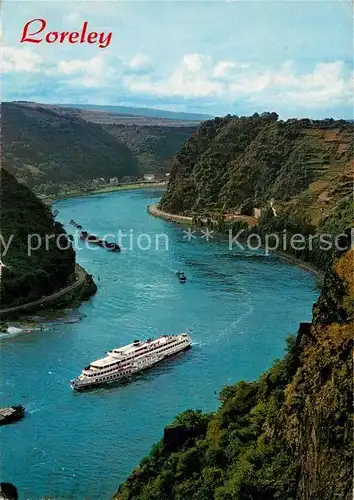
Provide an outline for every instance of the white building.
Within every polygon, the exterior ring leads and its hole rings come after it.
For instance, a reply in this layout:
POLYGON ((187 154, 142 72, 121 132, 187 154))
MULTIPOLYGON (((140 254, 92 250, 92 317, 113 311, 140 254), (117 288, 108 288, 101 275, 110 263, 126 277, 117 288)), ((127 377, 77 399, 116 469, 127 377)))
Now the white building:
POLYGON ((144 181, 148 182, 152 182, 156 179, 155 178, 154 174, 144 174, 143 179, 144 177, 144 181))

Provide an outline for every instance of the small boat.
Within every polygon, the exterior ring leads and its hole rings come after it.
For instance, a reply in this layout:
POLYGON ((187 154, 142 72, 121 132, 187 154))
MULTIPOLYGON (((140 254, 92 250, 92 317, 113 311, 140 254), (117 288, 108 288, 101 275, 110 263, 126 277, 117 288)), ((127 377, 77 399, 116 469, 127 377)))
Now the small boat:
POLYGON ((185 272, 180 271, 179 270, 176 274, 178 278, 181 283, 185 283, 186 281, 186 277, 184 273, 185 272))
POLYGON ((24 417, 25 413, 25 408, 21 405, 16 405, 18 406, 14 406, 6 408, 0 408, 0 425, 2 425, 13 422, 19 420, 24 417))
POLYGON ((90 235, 90 233, 87 237, 87 240, 93 243, 97 243, 101 242, 100 238, 99 237, 95 235, 90 235))

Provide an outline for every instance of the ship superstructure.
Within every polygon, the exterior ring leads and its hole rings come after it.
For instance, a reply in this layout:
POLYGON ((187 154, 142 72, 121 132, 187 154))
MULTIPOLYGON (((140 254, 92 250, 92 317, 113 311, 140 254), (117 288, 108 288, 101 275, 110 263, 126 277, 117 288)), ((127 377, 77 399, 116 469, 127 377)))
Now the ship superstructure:
POLYGON ((72 388, 76 390, 81 390, 102 384, 111 383, 130 376, 135 373, 145 369, 168 357, 183 351, 191 346, 191 340, 187 333, 183 333, 175 335, 165 335, 153 340, 142 341, 136 340, 132 343, 127 345, 107 352, 105 357, 94 361, 89 365, 83 369, 81 374, 75 379, 71 381, 72 388))

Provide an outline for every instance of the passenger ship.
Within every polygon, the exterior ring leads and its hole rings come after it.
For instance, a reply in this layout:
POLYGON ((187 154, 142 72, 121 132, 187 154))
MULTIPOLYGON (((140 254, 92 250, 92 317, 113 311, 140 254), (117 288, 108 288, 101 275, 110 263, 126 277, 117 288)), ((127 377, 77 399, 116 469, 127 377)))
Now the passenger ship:
POLYGON ((164 335, 154 340, 150 339, 146 341, 135 340, 133 343, 107 352, 105 357, 92 362, 89 366, 85 367, 80 375, 70 383, 72 388, 79 391, 103 384, 112 383, 130 376, 151 366, 168 357, 187 349, 191 346, 191 340, 187 332, 175 335, 164 335))

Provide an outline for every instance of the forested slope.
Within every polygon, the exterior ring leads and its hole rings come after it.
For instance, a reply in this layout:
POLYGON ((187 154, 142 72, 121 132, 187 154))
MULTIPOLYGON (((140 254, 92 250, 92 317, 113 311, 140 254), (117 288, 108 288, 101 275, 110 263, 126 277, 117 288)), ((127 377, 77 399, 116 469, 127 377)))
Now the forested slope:
MULTIPOLYGON (((146 173, 160 174, 163 178, 170 169, 173 158, 183 144, 199 128, 196 124, 192 126, 175 124, 162 126, 127 124, 116 124, 94 123, 95 117, 86 116, 83 111, 33 103, 3 103, 1 120, 2 134, 3 166, 37 193, 49 195, 78 188, 84 191, 94 188, 93 181, 103 178, 107 184, 111 178, 117 178, 121 181, 125 178, 136 179, 146 173)), ((115 115, 106 114, 113 119, 115 115)), ((150 118, 144 118, 147 123, 150 118)), ((131 117, 133 121, 137 118, 131 117)))
POLYGON ((128 146, 134 155, 138 162, 139 168, 142 173, 150 172, 163 174, 170 171, 173 158, 180 149, 184 142, 190 138, 198 130, 198 126, 150 126, 128 125, 106 125, 105 129, 128 146))
POLYGON ((39 107, 30 107, 19 104, 9 103, 3 103, 1 112, 3 165, 19 179, 24 181, 31 188, 48 185, 76 184, 102 177, 109 179, 110 177, 137 176, 139 172, 138 164, 132 153, 126 145, 105 131, 100 125, 87 122, 69 115, 59 114, 52 110, 39 107))
POLYGON ((184 214, 251 213, 254 207, 269 208, 271 199, 280 212, 286 215, 296 212, 305 214, 311 222, 316 224, 340 199, 350 195, 353 166, 353 138, 354 124, 341 120, 330 120, 316 121, 307 119, 279 121, 276 112, 246 117, 227 116, 204 122, 197 133, 185 143, 175 158, 172 169, 168 189, 161 202, 161 207, 168 212, 184 214))
POLYGON ((2 238, 1 249, 1 261, 6 266, 1 269, 0 296, 0 307, 12 306, 38 299, 57 290, 75 278, 75 253, 61 224, 55 221, 48 207, 38 200, 28 187, 16 181, 12 175, 2 168, 0 180, 1 203, 0 218, 0 225, 2 238), (29 249, 31 245, 39 248, 31 253, 29 249), (61 235, 58 246, 56 238, 61 235), (52 236, 46 243, 46 236, 52 236), (4 243, 9 246, 6 252, 4 243))

